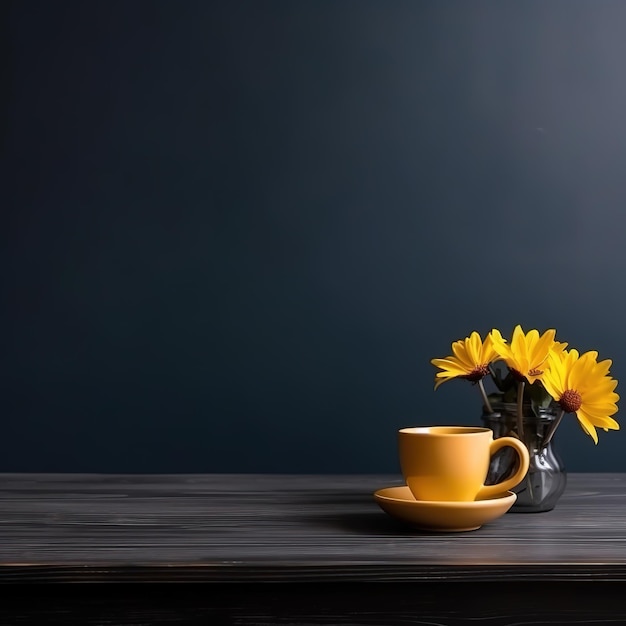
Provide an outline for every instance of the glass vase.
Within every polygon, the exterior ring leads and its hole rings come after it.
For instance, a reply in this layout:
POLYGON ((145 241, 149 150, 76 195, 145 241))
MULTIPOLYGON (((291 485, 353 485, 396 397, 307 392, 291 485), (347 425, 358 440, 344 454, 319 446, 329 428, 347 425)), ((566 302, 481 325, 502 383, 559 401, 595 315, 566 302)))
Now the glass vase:
MULTIPOLYGON (((483 424, 494 432, 494 439, 504 436, 513 436, 523 441, 528 449, 530 458, 529 470, 525 478, 514 490, 517 494, 517 499, 510 512, 543 512, 552 510, 566 487, 567 476, 563 462, 554 447, 554 436, 545 444, 547 436, 551 431, 557 417, 557 408, 538 409, 536 415, 531 409, 530 405, 524 407, 521 434, 517 416, 517 405, 495 405, 493 414, 482 414, 483 424)), ((504 479, 513 473, 518 457, 511 449, 505 448, 495 454, 491 460, 486 484, 493 484, 504 479)))

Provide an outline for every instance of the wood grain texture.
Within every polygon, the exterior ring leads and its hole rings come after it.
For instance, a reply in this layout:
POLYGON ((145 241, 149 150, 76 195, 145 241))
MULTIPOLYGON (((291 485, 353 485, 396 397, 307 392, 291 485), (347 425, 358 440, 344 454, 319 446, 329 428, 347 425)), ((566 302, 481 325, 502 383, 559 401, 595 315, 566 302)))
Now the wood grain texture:
POLYGON ((398 476, 159 475, 66 475, 0 474, 0 581, 9 583, 97 581, 254 583, 261 582, 333 582, 488 581, 587 580, 626 581, 626 474, 571 474, 565 494, 553 512, 530 515, 510 513, 475 532, 449 534, 425 533, 406 527, 384 514, 373 501, 373 490, 401 483, 398 476))

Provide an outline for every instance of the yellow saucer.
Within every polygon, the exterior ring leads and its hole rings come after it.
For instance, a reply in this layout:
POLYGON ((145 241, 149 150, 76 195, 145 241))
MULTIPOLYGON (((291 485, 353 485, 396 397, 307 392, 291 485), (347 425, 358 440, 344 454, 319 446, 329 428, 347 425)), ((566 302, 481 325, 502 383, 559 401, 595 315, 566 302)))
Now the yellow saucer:
POLYGON ((420 501, 416 500, 407 486, 400 486, 381 489, 374 493, 374 497, 381 508, 389 515, 420 529, 432 531, 447 532, 456 532, 476 530, 485 524, 501 516, 509 510, 516 500, 517 496, 514 492, 508 491, 490 499, 479 500, 466 502, 448 501, 420 501))

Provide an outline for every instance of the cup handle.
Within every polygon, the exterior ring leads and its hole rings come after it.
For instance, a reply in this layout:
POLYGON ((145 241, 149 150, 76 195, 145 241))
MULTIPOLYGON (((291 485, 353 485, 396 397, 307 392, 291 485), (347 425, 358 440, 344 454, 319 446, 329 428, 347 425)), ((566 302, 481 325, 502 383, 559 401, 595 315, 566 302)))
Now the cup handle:
POLYGON ((493 440, 490 446, 490 456, 493 456, 500 449, 508 446, 514 448, 518 454, 519 460, 519 466, 515 474, 507 479, 493 485, 483 486, 475 499, 484 499, 499 495, 511 489, 519 484, 524 478, 528 470, 530 461, 527 447, 519 440, 513 437, 506 436, 493 440))

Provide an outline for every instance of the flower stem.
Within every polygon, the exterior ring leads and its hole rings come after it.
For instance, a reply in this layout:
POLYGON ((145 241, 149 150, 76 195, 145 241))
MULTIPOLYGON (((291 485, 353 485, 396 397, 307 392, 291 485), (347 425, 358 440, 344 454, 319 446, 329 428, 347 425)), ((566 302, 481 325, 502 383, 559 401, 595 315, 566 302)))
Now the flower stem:
POLYGON ((517 410, 517 419, 518 435, 522 440, 523 436, 523 398, 525 385, 525 381, 520 381, 518 385, 517 410))
POLYGON ((564 409, 561 409, 559 414, 553 423, 551 428, 548 433, 548 434, 544 440, 543 445, 544 448, 549 444, 555 433, 565 413, 564 409))
POLYGON ((481 378, 478 382, 479 387, 485 407, 490 415, 493 414, 493 410, 485 390, 482 379, 481 378))
POLYGON ((499 391, 503 391, 503 390, 500 378, 496 373, 491 363, 490 365, 489 363, 488 367, 491 378, 498 389, 499 391))

